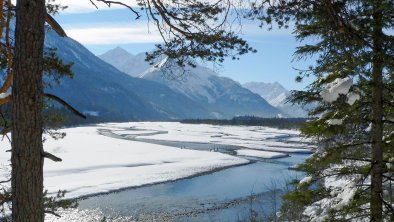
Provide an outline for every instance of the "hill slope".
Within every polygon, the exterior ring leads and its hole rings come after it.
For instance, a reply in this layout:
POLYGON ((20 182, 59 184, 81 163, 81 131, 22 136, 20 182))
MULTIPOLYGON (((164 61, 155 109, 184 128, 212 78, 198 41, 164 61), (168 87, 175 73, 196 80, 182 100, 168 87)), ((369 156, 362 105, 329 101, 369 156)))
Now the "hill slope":
POLYGON ((94 55, 83 46, 70 38, 63 38, 59 37, 53 32, 49 32, 46 37, 45 46, 57 48, 58 55, 66 62, 74 62, 72 69, 75 74, 75 79, 63 79, 61 84, 52 89, 47 89, 47 91, 59 96, 67 101, 78 109, 99 119, 109 121, 144 120, 180 119, 185 118, 207 117, 209 114, 203 107, 183 95, 178 93, 163 85, 150 81, 138 78, 134 78, 121 72, 112 66, 102 61, 94 55))

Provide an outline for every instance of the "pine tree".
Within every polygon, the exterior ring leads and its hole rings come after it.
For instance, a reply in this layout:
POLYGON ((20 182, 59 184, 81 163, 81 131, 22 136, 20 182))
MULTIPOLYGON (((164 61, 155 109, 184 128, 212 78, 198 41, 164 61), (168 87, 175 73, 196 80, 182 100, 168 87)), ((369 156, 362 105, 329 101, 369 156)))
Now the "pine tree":
POLYGON ((292 27, 297 39, 305 44, 297 48, 295 54, 297 59, 312 58, 316 60, 314 65, 301 72, 297 79, 301 80, 306 76, 314 76, 316 80, 304 91, 293 92, 293 101, 304 104, 313 103, 317 104, 310 114, 319 118, 306 124, 302 131, 307 136, 315 138, 321 148, 301 167, 311 176, 301 182, 295 191, 287 195, 287 202, 284 206, 303 206, 303 214, 298 217, 310 220, 349 220, 368 219, 372 221, 393 220, 392 194, 391 190, 394 137, 393 130, 394 62, 394 37, 391 33, 394 27, 394 2, 390 0, 269 0, 253 5, 253 11, 249 16, 259 19, 263 25, 277 25, 282 28, 292 27))
MULTIPOLYGON (((7 134, 12 130, 12 122, 11 118, 12 114, 9 103, 12 97, 9 92, 11 87, 14 76, 12 69, 15 48, 13 43, 14 29, 12 20, 15 20, 15 8, 10 1, 2 2, 3 7, 1 16, 2 20, 2 26, 0 27, 5 36, 0 44, 3 52, 0 56, 0 70, 4 70, 2 78, 6 79, 1 88, 1 95, 0 103, 2 106, 0 110, 0 119, 1 135, 9 139, 7 134)), ((64 115, 60 115, 53 107, 53 100, 63 105, 69 110, 80 117, 85 117, 61 98, 51 94, 46 93, 43 95, 47 98, 44 103, 43 110, 43 123, 44 121, 43 131, 53 138, 58 139, 64 137, 65 133, 59 133, 55 130, 65 121, 64 115)), ((54 48, 48 48, 44 50, 43 63, 43 74, 45 77, 43 84, 43 88, 50 88, 55 84, 59 84, 61 78, 67 77, 72 78, 73 76, 71 69, 72 64, 65 64, 58 57, 54 48)), ((1 181, 0 184, 1 188, 0 195, 0 216, 4 219, 8 218, 7 214, 11 208, 12 197, 12 190, 9 185, 11 178, 9 180, 1 181)), ((53 214, 55 209, 61 207, 65 208, 75 206, 75 201, 60 200, 65 195, 65 191, 59 191, 56 197, 49 197, 44 192, 44 206, 45 212, 53 214)), ((46 20, 59 34, 64 37, 65 33, 51 16, 51 14, 55 14, 63 8, 59 5, 49 3, 48 1, 46 6, 47 10, 46 20)), ((55 161, 61 161, 61 159, 51 154, 44 151, 43 155, 55 161)))

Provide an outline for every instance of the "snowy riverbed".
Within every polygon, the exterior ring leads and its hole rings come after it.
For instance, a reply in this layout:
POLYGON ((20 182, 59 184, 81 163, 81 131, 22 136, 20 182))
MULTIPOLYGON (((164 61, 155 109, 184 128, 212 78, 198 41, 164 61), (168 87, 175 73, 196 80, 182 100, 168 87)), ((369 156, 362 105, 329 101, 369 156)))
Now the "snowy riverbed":
MULTIPOLYGON (((63 139, 59 140, 47 139, 44 146, 46 151, 62 158, 62 162, 53 162, 47 159, 44 166, 45 188, 51 193, 56 193, 59 189, 68 191, 65 197, 70 198, 99 193, 107 192, 118 189, 128 187, 135 187, 150 184, 174 180, 187 177, 225 167, 247 163, 247 160, 215 152, 209 152, 181 149, 171 147, 112 138, 98 134, 97 126, 91 127, 81 127, 65 129, 61 132, 66 132, 67 136, 63 139)), ((3 140, 1 146, 5 150, 9 149, 8 141, 3 140)), ((2 163, 8 162, 9 154, 5 155, 1 155, 2 163)), ((3 172, 2 178, 8 175, 8 172, 3 172)))
MULTIPOLYGON (((45 160, 44 171, 44 185, 51 195, 60 190, 67 190, 66 198, 72 198, 109 192, 125 188, 142 186, 172 181, 211 172, 220 169, 250 163, 249 157, 268 159, 288 156, 292 153, 309 153, 311 147, 308 141, 299 136, 299 132, 292 130, 281 130, 264 127, 230 126, 219 126, 200 124, 184 124, 173 122, 132 122, 128 123, 111 123, 63 129, 59 132, 65 132, 68 136, 59 140, 55 140, 46 135, 46 139, 44 144, 45 150, 63 159, 62 163, 45 160), (227 153, 213 152, 214 150, 195 150, 191 148, 182 149, 166 145, 154 144, 155 141, 174 141, 178 142, 211 144, 213 149, 216 145, 231 146, 234 152, 227 153), (139 139, 151 142, 138 141, 139 139)), ((3 139, 0 144, 4 153, 0 156, 0 160, 3 166, 0 176, 2 180, 9 176, 9 163, 10 153, 5 151, 11 148, 8 140, 3 139)))
MULTIPOLYGON (((242 149, 241 155, 253 156, 267 158, 275 158, 285 156, 281 151, 290 152, 300 152, 309 151, 298 132, 293 130, 281 130, 263 127, 225 126, 183 124, 175 122, 133 122, 129 123, 112 123, 83 127, 69 128, 60 130, 68 135, 64 138, 59 140, 55 140, 47 136, 44 145, 46 151, 62 158, 62 162, 58 163, 46 160, 44 165, 45 187, 51 194, 61 190, 67 190, 66 197, 70 198, 106 192, 127 187, 134 187, 174 180, 216 170, 222 168, 248 163, 246 159, 221 153, 177 148, 101 135, 99 130, 109 130, 114 134, 123 135, 130 135, 145 139, 209 143, 227 145, 236 145, 261 151, 255 152, 242 149)), ((4 153, 0 158, 4 166, 8 166, 9 153, 4 153)), ((4 152, 11 147, 7 139, 2 139, 1 146, 4 152)), ((4 178, 8 176, 9 172, 3 171, 0 177, 4 178)))
POLYGON ((206 143, 227 145, 243 147, 249 149, 275 152, 296 153, 309 153, 315 146, 311 144, 309 140, 300 136, 300 132, 295 130, 289 130, 279 129, 257 126, 223 126, 203 124, 183 124, 176 122, 135 122, 131 123, 115 123, 103 124, 102 126, 106 128, 112 129, 112 132, 118 135, 129 136, 136 139, 142 139, 164 141, 174 141, 183 142, 206 143))

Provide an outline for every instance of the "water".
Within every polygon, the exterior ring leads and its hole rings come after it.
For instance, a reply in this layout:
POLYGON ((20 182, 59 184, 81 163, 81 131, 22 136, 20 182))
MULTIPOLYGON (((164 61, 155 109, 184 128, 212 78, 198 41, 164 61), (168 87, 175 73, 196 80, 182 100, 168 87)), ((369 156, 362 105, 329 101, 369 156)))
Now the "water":
POLYGON ((273 204, 272 191, 283 188, 288 180, 303 176, 300 172, 287 169, 295 164, 303 162, 308 156, 299 154, 287 158, 265 161, 258 161, 251 164, 230 168, 202 176, 133 189, 129 189, 118 192, 88 198, 80 201, 79 206, 83 209, 100 209, 103 213, 109 217, 116 216, 132 216, 137 219, 149 221, 155 220, 160 221, 236 221, 242 218, 247 218, 251 213, 251 209, 261 214, 273 211, 275 206, 280 202, 273 204), (250 199, 251 194, 254 198, 250 199))
MULTIPOLYGON (((288 169, 303 161, 309 156, 305 154, 291 154, 291 157, 267 160, 249 157, 251 164, 234 167, 211 173, 187 179, 130 189, 103 195, 90 197, 79 201, 79 209, 98 209, 109 218, 114 217, 132 217, 140 221, 193 221, 197 222, 210 221, 242 221, 257 213, 261 217, 272 214, 278 210, 280 203, 280 199, 287 182, 293 179, 303 177, 302 173, 288 169)), ((230 154, 234 154, 239 147, 235 146, 204 143, 168 141, 141 139, 132 134, 114 134, 111 129, 103 129, 99 132, 104 135, 121 139, 132 140, 189 149, 215 151, 230 154)), ((163 131, 148 134, 167 133, 163 131)))

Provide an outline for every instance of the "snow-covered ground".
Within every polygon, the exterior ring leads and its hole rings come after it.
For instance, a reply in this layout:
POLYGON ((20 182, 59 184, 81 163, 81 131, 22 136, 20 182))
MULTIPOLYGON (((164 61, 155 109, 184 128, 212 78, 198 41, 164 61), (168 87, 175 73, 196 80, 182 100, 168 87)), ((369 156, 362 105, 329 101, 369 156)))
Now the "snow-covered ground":
MULTIPOLYGON (((113 138, 98 134, 98 126, 72 128, 61 130, 67 133, 66 137, 58 141, 48 137, 44 144, 45 150, 64 159, 60 163, 46 160, 44 165, 45 187, 51 193, 56 193, 59 189, 67 191, 66 197, 70 198, 109 191, 127 187, 133 187, 179 179, 225 167, 247 163, 248 160, 220 153, 190 150, 113 138)), ((8 164, 9 154, 4 152, 11 147, 6 139, 0 142, 4 154, 0 155, 0 162, 8 164)), ((8 176, 9 172, 4 171, 0 174, 2 179, 8 176)))
MULTIPOLYGON (((231 166, 248 163, 248 159, 216 152, 202 151, 178 148, 130 140, 128 136, 155 140, 178 141, 194 142, 241 146, 238 155, 265 158, 286 157, 288 155, 281 152, 296 152, 309 151, 308 146, 295 130, 280 130, 263 127, 224 126, 183 124, 172 122, 131 122, 129 123, 110 123, 84 127, 69 128, 60 130, 68 135, 64 138, 59 140, 55 140, 47 136, 44 144, 45 150, 63 159, 60 163, 46 160, 44 165, 45 187, 51 193, 55 193, 59 190, 67 190, 66 198, 70 198, 106 192, 128 187, 134 187, 175 180, 231 166), (110 132, 115 136, 102 135, 103 130, 110 132)), ((10 153, 5 150, 11 149, 8 140, 4 139, 0 144, 3 153, 0 157, 1 162, 6 169, 9 164, 10 153)), ((3 170, 0 174, 0 179, 4 179, 9 176, 9 171, 3 170)))
POLYGON ((314 146, 310 144, 307 139, 300 137, 299 131, 293 130, 283 130, 265 127, 255 126, 222 126, 203 124, 183 124, 176 122, 132 122, 134 123, 108 124, 101 125, 107 128, 113 128, 112 132, 120 135, 124 135, 128 132, 137 138, 142 139, 169 141, 194 142, 201 143, 209 143, 225 145, 238 146, 245 148, 269 151, 274 152, 299 153, 309 153, 314 146), (116 131, 121 127, 124 131, 116 131), (157 134, 151 133, 154 131, 158 132, 157 134), (147 136, 144 131, 149 132, 147 136))
POLYGON ((75 209, 60 209, 56 212, 62 217, 58 217, 54 215, 50 214, 46 214, 45 217, 45 222, 101 222, 106 221, 117 222, 133 222, 137 221, 130 217, 129 217, 106 218, 105 216, 101 211, 97 209, 93 210, 82 210, 77 208, 75 209), (105 218, 107 219, 105 220, 103 219, 105 218))
POLYGON ((288 156, 288 155, 281 153, 266 151, 248 150, 242 149, 244 150, 238 150, 236 151, 237 155, 242 156, 248 156, 264 158, 277 158, 284 157, 288 156))

